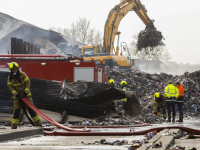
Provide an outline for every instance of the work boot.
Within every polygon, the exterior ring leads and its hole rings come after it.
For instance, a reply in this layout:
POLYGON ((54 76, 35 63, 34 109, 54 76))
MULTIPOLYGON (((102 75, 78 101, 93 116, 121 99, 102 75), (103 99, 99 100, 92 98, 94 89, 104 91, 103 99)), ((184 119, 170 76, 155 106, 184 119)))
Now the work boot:
POLYGON ((179 120, 176 122, 183 122, 183 116, 179 116, 179 120))
POLYGON ((173 118, 172 122, 175 122, 175 116, 173 116, 173 118))
POLYGON ((14 124, 12 123, 11 125, 11 129, 17 129, 18 124, 14 124))
POLYGON ((183 116, 180 116, 180 122, 183 122, 183 116))
POLYGON ((41 120, 37 120, 39 121, 34 122, 36 126, 42 126, 42 124, 41 120))
POLYGON ((168 120, 166 121, 171 122, 171 116, 168 116, 168 120))

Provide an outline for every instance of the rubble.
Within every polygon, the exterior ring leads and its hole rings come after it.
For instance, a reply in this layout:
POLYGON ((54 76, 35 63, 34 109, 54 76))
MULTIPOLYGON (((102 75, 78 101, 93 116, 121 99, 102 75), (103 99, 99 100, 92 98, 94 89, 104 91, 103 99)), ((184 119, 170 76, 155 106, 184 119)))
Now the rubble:
POLYGON ((130 116, 134 116, 142 114, 141 113, 141 109, 139 101, 135 95, 134 92, 130 91, 124 91, 120 88, 115 88, 113 87, 109 84, 107 84, 96 82, 78 81, 73 83, 69 83, 66 80, 63 82, 61 96, 65 98, 69 101, 69 100, 75 102, 93 105, 99 105, 108 107, 108 105, 111 105, 113 100, 127 98, 126 106, 124 108, 126 114, 130 116))
MULTIPOLYGON (((142 72, 137 70, 133 71, 128 71, 116 69, 112 69, 106 66, 106 79, 107 83, 110 78, 115 79, 115 85, 118 89, 119 88, 121 87, 120 83, 122 80, 126 80, 128 89, 135 92, 135 94, 139 100, 141 105, 142 110, 142 114, 136 118, 142 122, 149 123, 161 122, 165 121, 162 117, 158 117, 152 114, 153 108, 153 99, 155 92, 159 92, 163 94, 164 94, 164 88, 168 85, 168 81, 172 80, 174 84, 178 81, 182 84, 185 90, 185 100, 183 108, 184 110, 184 115, 189 119, 193 117, 198 118, 199 118, 200 110, 199 104, 200 102, 200 70, 190 73, 186 72, 182 75, 174 75, 163 73, 157 74, 153 74, 142 72)), ((178 114, 178 109, 177 112, 178 114)))
POLYGON ((163 41, 162 43, 162 38, 163 38, 162 34, 159 30, 158 32, 155 27, 151 28, 149 28, 147 27, 146 29, 141 31, 138 36, 138 40, 137 47, 138 50, 142 50, 144 48, 151 47, 155 47, 159 45, 164 45, 163 41))

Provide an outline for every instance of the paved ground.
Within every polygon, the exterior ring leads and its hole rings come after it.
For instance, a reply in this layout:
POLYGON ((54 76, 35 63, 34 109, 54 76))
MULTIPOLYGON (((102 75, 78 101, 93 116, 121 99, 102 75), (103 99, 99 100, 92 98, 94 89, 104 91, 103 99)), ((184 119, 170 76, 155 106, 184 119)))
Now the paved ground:
MULTIPOLYGON (((129 142, 134 140, 138 140, 144 138, 144 134, 140 136, 88 136, 71 136, 67 137, 59 136, 40 136, 29 138, 25 138, 21 140, 17 140, 4 142, 0 144, 1 149, 12 150, 24 150, 31 149, 35 150, 54 149, 69 149, 78 150, 82 149, 87 150, 106 149, 121 150, 126 150, 131 146, 127 145, 118 146, 104 145, 99 145, 91 144, 96 141, 100 141, 102 139, 106 139, 106 141, 122 140, 126 140, 129 142)), ((171 123, 155 124, 151 126, 143 127, 135 127, 134 129, 135 131, 144 130, 151 128, 165 126, 184 126, 192 128, 199 129, 200 121, 194 120, 189 120, 184 122, 184 124, 175 123, 175 124, 171 123)), ((200 150, 200 141, 199 139, 191 140, 181 140, 177 139, 176 141, 175 139, 175 144, 182 146, 191 147, 189 148, 195 147, 200 150)), ((129 132, 131 128, 121 129, 101 129, 97 128, 99 129, 92 129, 93 132, 98 132, 96 131, 103 132, 129 132)))
MULTIPOLYGON (((58 122, 60 122, 62 118, 60 113, 46 110, 40 109, 40 111, 41 111, 46 115, 54 120, 58 122)), ((0 113, 0 122, 11 122, 12 117, 12 113, 0 113)), ((85 120, 83 119, 91 120, 91 119, 79 117, 70 115, 68 115, 67 120, 69 122, 79 122, 85 120)), ((22 122, 29 122, 25 115, 24 116, 22 120, 22 122)), ((45 120, 41 117, 40 117, 42 122, 48 122, 45 120)))

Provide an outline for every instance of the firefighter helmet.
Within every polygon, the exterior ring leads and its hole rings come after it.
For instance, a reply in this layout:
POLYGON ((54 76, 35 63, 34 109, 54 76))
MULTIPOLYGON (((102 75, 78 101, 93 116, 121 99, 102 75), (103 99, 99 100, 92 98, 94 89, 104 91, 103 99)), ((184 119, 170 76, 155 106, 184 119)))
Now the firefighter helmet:
POLYGON ((110 85, 114 85, 115 83, 116 82, 112 79, 109 80, 110 85))
POLYGON ((160 96, 160 95, 157 91, 154 96, 156 97, 154 98, 159 98, 160 96))
POLYGON ((9 68, 11 70, 15 68, 19 69, 19 65, 15 62, 11 62, 13 63, 10 63, 9 68))
POLYGON ((127 85, 127 82, 126 81, 122 81, 121 84, 123 86, 127 85))
POLYGON ((156 92, 154 96, 155 96, 155 99, 157 103, 159 103, 163 102, 163 99, 161 94, 157 92, 156 92))

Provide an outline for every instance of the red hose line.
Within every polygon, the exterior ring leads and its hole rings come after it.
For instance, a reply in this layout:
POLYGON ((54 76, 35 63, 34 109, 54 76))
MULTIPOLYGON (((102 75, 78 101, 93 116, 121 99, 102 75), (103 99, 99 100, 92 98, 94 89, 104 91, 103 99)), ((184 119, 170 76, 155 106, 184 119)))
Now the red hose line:
POLYGON ((64 56, 60 55, 48 55, 34 54, 0 54, 0 57, 9 57, 13 58, 20 57, 63 57, 64 59, 64 56))
POLYGON ((121 125, 107 126, 70 126, 70 128, 86 128, 84 127, 89 128, 124 128, 133 127, 137 127, 150 126, 150 124, 141 124, 139 125, 121 125))
POLYGON ((171 129, 178 128, 182 130, 183 131, 193 134, 200 135, 200 130, 193 129, 185 127, 175 126, 171 126, 167 127, 159 127, 146 130, 134 132, 65 132, 67 131, 61 132, 56 131, 50 132, 48 131, 44 131, 44 135, 47 136, 45 135, 61 136, 124 136, 141 135, 145 135, 145 134, 156 130, 158 132, 164 129, 171 129))
MULTIPOLYGON (((138 125, 122 125, 108 126, 70 126, 70 128, 124 128, 135 127, 139 127, 150 126, 150 124, 142 124, 138 125)), ((54 127, 43 127, 43 129, 47 131, 51 131, 54 130, 54 127)))
POLYGON ((21 98, 25 103, 37 113, 39 114, 37 115, 39 115, 47 121, 56 126, 62 129, 69 131, 84 132, 88 132, 91 130, 87 129, 74 129, 64 126, 53 120, 47 116, 39 110, 26 98, 21 98))

